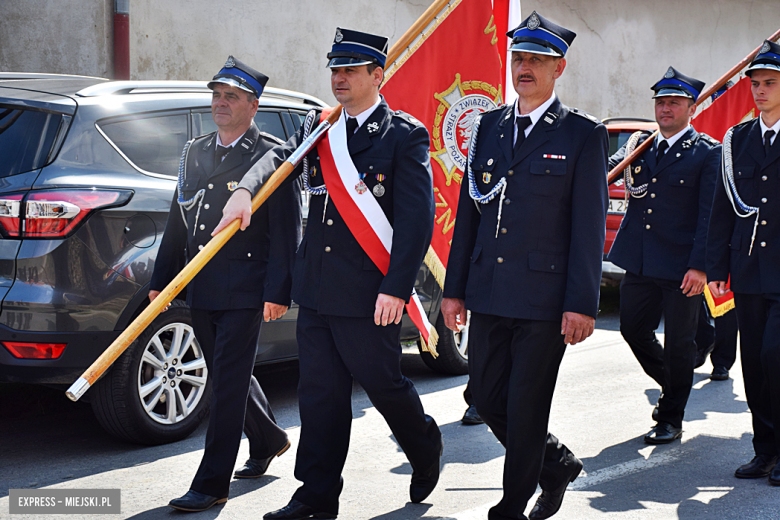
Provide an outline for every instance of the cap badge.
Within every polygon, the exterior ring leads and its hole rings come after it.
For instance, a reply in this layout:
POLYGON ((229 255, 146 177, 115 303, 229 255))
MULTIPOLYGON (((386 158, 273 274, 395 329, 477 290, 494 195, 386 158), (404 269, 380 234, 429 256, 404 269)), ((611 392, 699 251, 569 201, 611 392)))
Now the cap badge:
POLYGON ((232 68, 236 66, 236 64, 233 56, 231 55, 230 55, 224 66, 226 68, 232 68))
POLYGON ((762 54, 767 52, 771 49, 770 48, 769 42, 765 41, 759 52, 759 54, 762 54))
POLYGON ((372 122, 367 125, 368 134, 372 134, 378 132, 379 128, 379 124, 376 122, 372 122))
POLYGON ((666 73, 665 72, 664 78, 668 79, 670 78, 674 78, 675 74, 675 73, 672 67, 670 66, 666 73))
POLYGON ((227 187, 230 192, 231 190, 231 192, 236 190, 238 186, 238 182, 236 181, 231 181, 227 183, 227 187))
POLYGON ((527 29, 531 30, 532 31, 538 29, 540 26, 540 20, 536 12, 534 11, 530 17, 527 23, 527 29))
POLYGON ((343 40, 343 35, 339 28, 337 29, 334 41, 336 43, 341 43, 343 40))

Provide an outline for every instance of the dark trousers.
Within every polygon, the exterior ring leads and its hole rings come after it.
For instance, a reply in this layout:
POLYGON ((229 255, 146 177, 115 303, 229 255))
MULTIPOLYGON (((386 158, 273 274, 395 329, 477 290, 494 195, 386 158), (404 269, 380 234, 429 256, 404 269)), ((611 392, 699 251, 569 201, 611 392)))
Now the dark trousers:
POLYGON ((753 442, 755 453, 770 456, 780 455, 780 385, 780 294, 768 294, 760 295, 735 293, 735 304, 739 323, 741 360, 747 401, 751 412, 754 435, 753 442))
POLYGON ((401 373, 400 325, 376 326, 373 319, 322 315, 310 308, 300 307, 297 322, 300 375, 298 391, 301 431, 294 476, 304 483, 292 497, 318 510, 336 514, 343 481, 341 475, 348 451, 352 416, 351 399, 353 379, 363 387, 375 408, 381 413, 408 459, 414 471, 426 471, 438 462, 442 446, 441 434, 434 420, 425 414, 418 394, 412 382, 401 373))
POLYGON ((523 513, 538 484, 544 489, 556 489, 568 475, 565 463, 573 459, 573 454, 552 435, 548 431, 549 413, 559 368, 565 349, 564 337, 560 334, 560 322, 506 318, 472 312, 470 320, 469 370, 471 391, 478 411, 506 450, 503 478, 504 493, 501 502, 490 509, 489 520, 525 518, 523 513))
POLYGON ((191 486, 193 490, 219 498, 227 497, 241 438, 242 428, 249 440, 251 458, 267 458, 279 451, 287 441, 287 434, 276 423, 270 405, 253 373, 257 342, 262 321, 262 309, 247 309, 216 311, 192 309, 193 326, 199 343, 203 350, 212 383, 211 408, 203 458, 191 486))
POLYGON ((473 396, 471 389, 471 382, 470 379, 467 383, 466 387, 463 394, 465 402, 469 406, 475 405, 474 401, 473 396))
POLYGON ((730 370, 736 360, 738 328, 736 312, 732 310, 721 316, 716 318, 711 317, 705 300, 700 313, 695 341, 697 345, 698 352, 702 353, 712 346, 711 361, 713 367, 720 366, 730 370))
POLYGON ((695 338, 698 320, 702 305, 702 295, 690 297, 683 294, 680 281, 674 281, 652 278, 627 272, 620 286, 620 330, 645 372, 661 386, 662 391, 654 417, 656 421, 669 423, 681 429, 686 404, 691 391, 696 354, 695 338), (655 334, 663 314, 665 338, 663 348, 655 334))

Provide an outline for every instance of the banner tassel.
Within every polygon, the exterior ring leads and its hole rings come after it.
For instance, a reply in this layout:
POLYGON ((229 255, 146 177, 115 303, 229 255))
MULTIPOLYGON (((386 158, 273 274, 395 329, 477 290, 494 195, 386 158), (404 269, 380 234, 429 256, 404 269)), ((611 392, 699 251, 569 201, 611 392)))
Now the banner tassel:
POLYGON ((429 331, 429 339, 427 343, 421 333, 420 338, 422 347, 422 351, 430 353, 434 359, 438 357, 438 353, 436 347, 438 343, 439 336, 435 328, 431 327, 429 331))

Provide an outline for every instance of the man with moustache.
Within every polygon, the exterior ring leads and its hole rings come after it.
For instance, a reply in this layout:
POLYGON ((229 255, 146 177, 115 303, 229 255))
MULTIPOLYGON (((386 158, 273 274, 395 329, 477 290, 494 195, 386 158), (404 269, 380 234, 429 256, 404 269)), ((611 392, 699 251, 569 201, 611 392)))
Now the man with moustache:
MULTIPOLYGON (((681 437, 684 412, 691 389, 697 354, 696 336, 700 312, 704 312, 702 292, 706 283, 705 260, 707 231, 715 181, 721 158, 721 145, 705 134, 700 134, 689 124, 704 83, 669 67, 663 77, 650 88, 654 91, 655 115, 660 131, 652 146, 626 168, 626 187, 631 199, 608 257, 610 261, 626 270, 620 289, 620 327, 621 333, 646 373, 661 387, 661 395, 651 415, 656 425, 643 437, 646 444, 667 444, 681 437), (655 332, 664 316, 664 346, 659 343, 655 332)), ((634 148, 634 137, 610 159, 610 167, 616 166, 634 148)))
POLYGON ((606 128, 595 118, 561 104, 553 90, 566 65, 565 54, 576 34, 534 13, 506 35, 512 37, 512 74, 519 101, 482 114, 474 125, 466 175, 463 180, 444 289, 443 312, 447 326, 454 331, 466 321, 466 309, 471 310, 469 366, 470 383, 478 412, 506 449, 502 500, 488 511, 489 520, 526 518, 523 513, 538 484, 543 491, 529 516, 533 519, 549 518, 559 510, 567 485, 579 476, 583 463, 548 431, 549 412, 559 367, 567 344, 577 344, 592 334, 597 313, 608 194, 606 186, 608 138, 606 128))
MULTIPOLYGON (((292 262, 301 231, 301 199, 299 189, 292 182, 276 192, 258 212, 251 227, 233 236, 187 286, 187 302, 191 310, 194 332, 205 359, 211 381, 211 409, 203 457, 190 489, 185 495, 170 502, 169 506, 182 511, 202 511, 226 501, 243 429, 249 441, 250 457, 243 468, 234 473, 237 478, 256 478, 264 474, 273 458, 285 452, 290 446, 286 432, 276 424, 270 404, 252 373, 261 323, 282 317, 290 304, 292 262)), ((182 166, 150 285, 149 299, 154 300, 179 272, 187 259, 192 259, 209 240, 211 231, 220 221, 220 210, 248 169, 280 140, 258 130, 253 120, 267 77, 230 55, 223 69, 207 85, 212 91, 212 115, 219 130, 188 142, 184 149, 182 166)))
MULTIPOLYGON (((301 434, 294 475, 303 483, 286 506, 263 517, 277 520, 336 519, 343 482, 341 475, 348 451, 352 416, 351 397, 353 379, 363 387, 375 407, 383 416, 413 468, 409 499, 417 504, 429 496, 438 482, 442 449, 441 432, 433 419, 425 414, 413 383, 401 373, 400 321, 432 236, 434 205, 428 134, 424 126, 406 113, 391 110, 378 91, 384 77, 388 38, 346 29, 337 29, 329 58, 332 92, 344 109, 322 142, 291 175, 301 176, 311 197, 308 225, 296 255, 293 279, 293 298, 299 305, 297 332, 300 365, 299 396, 301 434), (392 231, 387 262, 380 268, 371 245, 363 241, 370 230, 359 223, 392 231), (368 205, 372 214, 362 211, 368 205)), ((224 210, 223 226, 241 217, 243 226, 248 225, 251 213, 250 197, 315 128, 322 114, 311 111, 299 132, 286 143, 271 150, 246 176, 224 210)))
POLYGON ((760 112, 759 117, 735 126, 724 137, 724 158, 721 168, 721 178, 716 187, 707 242, 707 272, 711 292, 717 297, 724 295, 729 277, 734 295, 740 336, 740 351, 747 401, 752 415, 754 459, 735 471, 736 478, 755 479, 768 477, 771 485, 780 486, 780 370, 780 219, 780 144, 776 141, 780 128, 780 45, 766 40, 745 73, 750 79, 753 98, 760 112))

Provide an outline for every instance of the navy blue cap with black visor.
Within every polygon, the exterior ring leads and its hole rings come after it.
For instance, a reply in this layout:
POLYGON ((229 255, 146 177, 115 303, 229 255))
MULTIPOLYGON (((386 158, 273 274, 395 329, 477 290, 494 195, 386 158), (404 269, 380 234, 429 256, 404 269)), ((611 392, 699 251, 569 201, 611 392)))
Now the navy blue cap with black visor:
POLYGON ((220 83, 229 85, 253 94, 259 98, 262 93, 269 78, 265 75, 230 55, 223 68, 212 79, 208 84, 208 88, 213 90, 215 84, 220 83))
POLYGON ((524 52, 559 57, 564 57, 577 34, 548 20, 535 11, 517 27, 507 32, 506 36, 512 38, 510 50, 514 52, 524 52))
POLYGON ((683 74, 670 66, 662 79, 650 88, 655 92, 653 99, 661 97, 667 97, 671 96, 686 97, 696 101, 701 93, 705 85, 704 82, 683 74))
POLYGON ((337 28, 331 52, 327 54, 329 68, 334 68, 365 65, 374 63, 384 68, 386 62, 388 49, 388 38, 380 36, 347 29, 337 28))
POLYGON ((766 40, 763 44, 759 52, 752 61, 745 73, 750 78, 755 70, 771 70, 780 71, 780 46, 776 43, 766 40))

